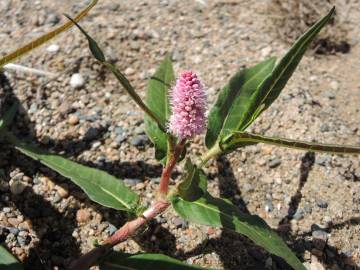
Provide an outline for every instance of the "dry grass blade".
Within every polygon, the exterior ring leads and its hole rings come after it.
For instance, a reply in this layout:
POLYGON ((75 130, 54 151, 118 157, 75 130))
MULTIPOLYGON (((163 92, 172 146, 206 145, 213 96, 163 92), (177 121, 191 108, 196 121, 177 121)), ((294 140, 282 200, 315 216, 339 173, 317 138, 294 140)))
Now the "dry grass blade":
MULTIPOLYGON (((55 29, 54 30, 39 37, 22 47, 12 52, 0 59, 0 68, 4 66, 4 65, 13 61, 27 53, 40 46, 52 39, 61 33, 69 29, 73 26, 72 22, 66 22, 66 23, 55 29)), ((78 22, 79 21, 88 14, 89 11, 97 4, 98 0, 92 0, 92 2, 75 17, 74 20, 78 22)))

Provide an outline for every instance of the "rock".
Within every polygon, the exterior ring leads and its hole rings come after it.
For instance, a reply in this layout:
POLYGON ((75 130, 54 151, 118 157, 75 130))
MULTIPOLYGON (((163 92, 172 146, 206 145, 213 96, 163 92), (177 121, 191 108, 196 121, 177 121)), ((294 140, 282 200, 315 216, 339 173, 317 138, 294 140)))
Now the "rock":
POLYGON ((77 89, 83 87, 85 84, 85 80, 81 74, 80 73, 76 73, 72 75, 70 81, 70 86, 75 89, 77 89))
POLYGON ((108 9, 111 11, 116 11, 120 8, 120 4, 116 3, 111 3, 108 5, 108 9))
POLYGON ((7 227, 8 231, 13 234, 15 235, 19 235, 18 234, 20 231, 18 228, 14 227, 7 227))
POLYGON ((126 68, 124 72, 126 76, 127 75, 130 76, 135 74, 135 69, 134 69, 130 67, 126 68))
POLYGON ((47 16, 46 20, 45 21, 46 24, 56 25, 57 24, 60 22, 60 17, 55 13, 49 13, 47 16))
POLYGON ((21 194, 24 190, 26 187, 26 185, 19 181, 15 180, 16 181, 12 181, 12 183, 10 185, 10 190, 12 194, 17 195, 21 194))
POLYGON ((99 136, 100 132, 99 128, 94 127, 90 127, 86 132, 86 134, 84 136, 84 140, 91 141, 95 139, 99 136))
POLYGON ((326 232, 321 230, 316 230, 312 232, 312 236, 313 238, 312 242, 314 247, 319 250, 323 250, 325 247, 327 240, 328 237, 326 232))
POLYGON ((59 45, 55 44, 51 44, 53 45, 48 46, 46 49, 47 52, 52 53, 56 53, 58 52, 60 48, 59 45))
POLYGON ((328 203, 325 201, 321 199, 318 199, 316 202, 317 206, 320 208, 327 208, 328 207, 328 203))
POLYGON ((52 199, 53 204, 54 203, 56 203, 60 202, 62 198, 61 197, 58 193, 55 193, 55 194, 52 199))
POLYGON ((135 189, 137 190, 141 190, 145 188, 145 184, 141 182, 141 183, 136 184, 135 189))
POLYGON ((327 163, 331 161, 331 157, 327 156, 324 156, 317 158, 315 162, 317 162, 315 163, 321 166, 326 166, 326 162, 327 163))
POLYGON ((74 114, 72 114, 71 116, 70 114, 68 121, 70 125, 77 125, 79 123, 79 119, 80 120, 78 116, 74 114))
POLYGON ((311 261, 309 270, 325 270, 324 266, 320 263, 316 256, 312 255, 314 256, 311 256, 311 261))
POLYGON ((322 132, 326 132, 330 131, 330 128, 328 124, 324 123, 322 125, 321 123, 320 130, 322 132))
POLYGON ((265 211, 268 213, 272 212, 274 209, 273 203, 271 201, 267 201, 265 204, 265 211))
POLYGON ((304 216, 304 210, 302 208, 298 208, 293 216, 293 219, 298 220, 302 219, 304 216))
POLYGON ((336 81, 332 81, 330 84, 330 86, 332 89, 337 91, 339 88, 339 83, 336 81))
POLYGON ((139 135, 135 137, 131 140, 131 144, 134 146, 139 147, 145 146, 148 142, 149 144, 149 140, 147 136, 145 135, 139 135))
POLYGON ((327 91, 325 94, 326 97, 331 100, 334 99, 335 99, 336 96, 335 95, 333 92, 327 91))
POLYGON ((60 196, 63 198, 64 198, 68 197, 68 193, 69 194, 67 190, 61 186, 55 186, 55 188, 60 196))
POLYGON ((109 224, 107 228, 106 227, 105 232, 109 235, 113 235, 117 230, 117 229, 114 225, 110 224, 109 224))
POLYGON ((8 223, 13 226, 16 227, 22 222, 20 221, 16 218, 8 218, 8 223))
POLYGON ((130 186, 135 186, 140 183, 142 183, 142 180, 141 179, 133 178, 126 178, 125 180, 124 178, 124 183, 130 186))
POLYGON ((17 236, 17 241, 20 246, 25 246, 27 243, 26 238, 25 238, 22 236, 17 236))
POLYGON ((89 221, 91 216, 90 212, 88 211, 90 210, 85 209, 81 209, 77 211, 76 215, 76 219, 78 223, 85 223, 89 221))
POLYGON ((278 158, 272 158, 274 159, 270 159, 268 164, 269 168, 274 168, 278 167, 281 163, 281 160, 278 158))
POLYGON ((183 229, 187 228, 188 224, 186 221, 179 217, 175 217, 173 220, 173 224, 178 228, 182 228, 183 229))

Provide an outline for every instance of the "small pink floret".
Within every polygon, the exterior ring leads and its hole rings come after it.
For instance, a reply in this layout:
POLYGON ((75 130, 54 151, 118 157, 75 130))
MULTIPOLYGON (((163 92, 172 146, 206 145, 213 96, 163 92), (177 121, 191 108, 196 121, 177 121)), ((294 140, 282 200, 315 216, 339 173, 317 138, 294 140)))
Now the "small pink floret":
POLYGON ((191 71, 184 71, 177 80, 175 85, 172 89, 171 96, 172 114, 170 118, 169 127, 172 133, 181 139, 186 139, 191 138, 196 135, 200 134, 204 131, 206 124, 206 119, 205 115, 206 109, 206 97, 203 85, 202 84, 195 73, 191 71))

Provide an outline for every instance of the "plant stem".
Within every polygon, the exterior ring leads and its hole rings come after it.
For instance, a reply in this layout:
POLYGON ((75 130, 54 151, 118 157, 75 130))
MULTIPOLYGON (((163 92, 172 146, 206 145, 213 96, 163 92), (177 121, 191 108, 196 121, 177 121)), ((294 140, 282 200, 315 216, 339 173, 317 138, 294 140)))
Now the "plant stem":
POLYGON ((183 151, 186 141, 186 139, 182 139, 175 147, 175 151, 174 152, 170 157, 164 169, 163 169, 159 187, 159 193, 162 195, 166 195, 168 191, 169 182, 170 180, 171 174, 180 156, 183 151))
MULTIPOLYGON (((102 245, 95 248, 89 252, 83 255, 78 259, 72 263, 68 270, 86 270, 97 263, 100 258, 110 252, 112 247, 135 235, 139 230, 142 227, 149 221, 166 210, 170 204, 167 200, 161 198, 154 203, 153 203, 151 207, 144 211, 142 215, 126 223, 110 237, 104 241, 102 245)), ((171 174, 184 148, 186 142, 185 138, 177 144, 162 173, 159 188, 159 193, 162 195, 166 195, 168 191, 168 187, 171 174)))
POLYGON ((112 247, 122 242, 136 234, 139 230, 142 227, 149 221, 166 210, 170 204, 168 201, 163 200, 159 200, 152 204, 152 206, 145 211, 142 215, 133 220, 126 223, 110 237, 104 241, 103 245, 99 246, 95 248, 89 252, 83 255, 74 262, 71 265, 67 270, 86 270, 95 265, 100 258, 110 252, 112 247))
POLYGON ((211 149, 204 154, 202 156, 200 159, 201 160, 199 164, 198 165, 199 168, 203 167, 210 159, 216 156, 217 156, 223 152, 218 143, 216 143, 211 149))

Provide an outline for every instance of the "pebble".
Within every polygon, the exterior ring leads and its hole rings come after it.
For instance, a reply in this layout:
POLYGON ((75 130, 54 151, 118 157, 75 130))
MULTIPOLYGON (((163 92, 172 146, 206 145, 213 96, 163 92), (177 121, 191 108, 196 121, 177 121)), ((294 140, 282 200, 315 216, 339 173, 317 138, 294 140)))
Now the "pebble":
POLYGON ((328 207, 328 203, 325 201, 321 199, 318 199, 316 202, 317 206, 320 208, 327 208, 328 207))
POLYGON ((86 140, 91 141, 95 139, 99 136, 100 132, 99 128, 95 127, 90 127, 86 132, 85 137, 84 135, 84 140, 86 140))
POLYGON ((278 158, 272 158, 274 159, 270 159, 268 163, 269 168, 275 168, 279 166, 281 164, 281 160, 278 158))
POLYGON ((326 132, 330 131, 330 128, 328 124, 324 123, 322 125, 321 123, 320 130, 322 132, 326 132))
POLYGON ((72 114, 71 116, 70 114, 68 121, 70 125, 76 125, 78 124, 80 119, 79 118, 76 114, 72 114))
POLYGON ((124 75, 130 76, 135 74, 135 69, 134 69, 130 67, 126 68, 124 72, 126 74, 124 75))
POLYGON ((140 183, 142 183, 142 180, 141 179, 133 178, 126 178, 125 180, 124 178, 124 183, 130 186, 134 186, 140 183))
POLYGON ((188 224, 186 221, 179 217, 175 217, 173 220, 173 224, 178 228, 182 228, 183 229, 187 228, 188 224))
POLYGON ((268 213, 272 212, 274 209, 273 203, 271 201, 267 201, 265 204, 265 211, 268 213))
POLYGON ((106 227, 105 232, 109 235, 113 235, 117 230, 117 229, 114 225, 110 224, 109 224, 107 228, 106 227))
POLYGON ((91 217, 89 210, 85 209, 79 209, 76 214, 76 219, 78 223, 84 223, 89 221, 90 219, 90 215, 91 217))
POLYGON ((149 141, 148 137, 146 136, 148 135, 139 135, 135 137, 131 140, 131 144, 134 146, 138 147, 145 146, 149 141))
POLYGON ((61 186, 55 186, 55 190, 56 189, 58 194, 63 198, 64 198, 68 197, 69 193, 66 189, 61 186))
POLYGON ((325 247, 327 240, 328 237, 326 232, 321 230, 316 230, 312 232, 312 236, 313 238, 312 242, 314 247, 319 250, 323 250, 325 247))
POLYGON ((46 49, 47 52, 52 53, 56 53, 58 52, 60 48, 59 45, 55 44, 51 44, 53 45, 48 46, 46 49))
POLYGON ((10 185, 10 190, 12 194, 17 195, 21 194, 24 190, 26 187, 22 182, 18 181, 14 180, 16 181, 12 181, 12 183, 10 185))
POLYGON ((85 84, 85 80, 81 74, 80 73, 76 73, 72 75, 70 81, 70 86, 75 89, 77 89, 83 87, 85 84))
POLYGON ((47 16, 45 23, 48 24, 55 25, 59 23, 60 21, 60 17, 55 13, 49 13, 47 16))
POLYGON ((298 220, 302 219, 304 216, 304 210, 302 208, 298 208, 293 216, 293 219, 298 220))
POLYGON ((16 227, 22 222, 20 221, 16 218, 8 218, 8 223, 13 226, 16 227))
POLYGON ((324 156, 317 158, 315 162, 317 162, 315 163, 321 166, 326 166, 327 163, 331 161, 331 157, 327 156, 324 156))

